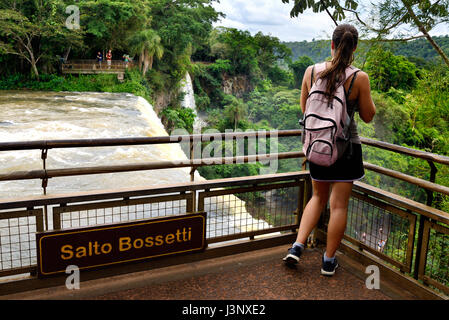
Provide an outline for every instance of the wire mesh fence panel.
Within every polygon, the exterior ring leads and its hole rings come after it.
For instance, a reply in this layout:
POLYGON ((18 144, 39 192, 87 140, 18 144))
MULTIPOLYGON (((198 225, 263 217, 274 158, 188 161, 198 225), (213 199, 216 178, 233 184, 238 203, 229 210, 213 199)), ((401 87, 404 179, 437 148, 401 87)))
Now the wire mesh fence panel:
POLYGON ((83 205, 61 206, 53 209, 55 229, 62 229, 83 227, 124 222, 145 219, 156 218, 184 214, 191 211, 190 202, 192 194, 183 194, 179 195, 172 195, 153 197, 140 198, 136 199, 105 202, 91 203, 83 205))
MULTIPOLYGON (((291 225, 296 223, 296 216, 295 212, 298 206, 298 187, 294 187, 290 188, 281 188, 267 191, 260 193, 255 192, 251 193, 235 194, 240 198, 246 201, 246 209, 254 219, 260 219, 267 222, 271 226, 277 227, 282 226, 291 225)), ((249 223, 253 223, 254 226, 254 221, 246 221, 249 223)))
POLYGON ((297 223, 298 193, 298 187, 297 183, 288 183, 283 186, 277 185, 230 189, 202 192, 199 196, 199 211, 203 210, 207 212, 207 238, 211 239, 230 236, 237 239, 239 235, 246 236, 252 233, 253 235, 267 233, 270 229, 277 233, 284 227, 291 227, 297 223))
POLYGON ((446 243, 449 243, 449 234, 442 233, 432 229, 430 232, 426 268, 426 275, 435 280, 449 287, 449 248, 446 243))
MULTIPOLYGON (((404 271, 410 272, 413 252, 413 239, 415 230, 416 216, 408 212, 372 198, 354 193, 348 203, 347 223, 344 238, 343 240, 357 245, 361 248, 383 259, 404 271)), ((330 210, 326 209, 324 216, 324 223, 326 230, 328 225, 330 217, 330 210)))
POLYGON ((30 267, 37 265, 36 244, 36 232, 43 231, 43 214, 42 210, 25 210, 23 211, 0 212, 0 275, 7 273, 13 274, 28 271, 30 267))
POLYGON ((424 224, 425 232, 424 230, 425 235, 420 264, 420 278, 433 287, 446 293, 449 294, 449 248, 446 243, 449 243, 449 226, 436 222, 426 221, 424 224))

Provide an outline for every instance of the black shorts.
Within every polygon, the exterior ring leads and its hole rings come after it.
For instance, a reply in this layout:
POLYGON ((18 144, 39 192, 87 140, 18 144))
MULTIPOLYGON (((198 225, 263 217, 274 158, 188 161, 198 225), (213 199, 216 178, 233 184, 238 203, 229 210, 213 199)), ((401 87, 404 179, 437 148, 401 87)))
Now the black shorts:
POLYGON ((352 156, 347 156, 351 153, 349 147, 343 156, 332 165, 328 167, 317 165, 309 162, 309 170, 312 179, 317 181, 334 182, 350 182, 359 180, 364 177, 364 170, 362 156, 362 149, 361 144, 352 143, 352 156))

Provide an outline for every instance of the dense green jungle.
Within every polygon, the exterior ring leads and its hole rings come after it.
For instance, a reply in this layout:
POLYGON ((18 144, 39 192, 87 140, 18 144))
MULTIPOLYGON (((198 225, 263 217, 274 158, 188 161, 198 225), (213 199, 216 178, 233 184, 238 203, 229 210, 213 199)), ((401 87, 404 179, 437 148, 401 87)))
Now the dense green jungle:
MULTIPOLYGON (((117 92, 129 92, 146 98, 153 105, 169 133, 178 127, 193 132, 194 113, 180 105, 182 98, 180 83, 188 71, 193 81, 197 111, 207 125, 202 130, 282 130, 299 128, 298 120, 302 117, 299 101, 301 81, 306 68, 310 65, 330 58, 330 40, 286 42, 270 35, 229 28, 212 26, 224 15, 211 6, 212 0, 145 0, 139 1, 81 0, 76 3, 80 11, 80 29, 69 29, 64 24, 68 15, 65 10, 70 1, 59 0, 39 1, 0 1, 0 89, 117 92), (106 52, 110 48, 113 52, 115 60, 127 53, 132 57, 137 67, 127 71, 123 83, 113 75, 61 75, 60 68, 61 59, 95 59, 97 51, 106 52)), ((387 42, 361 38, 355 57, 354 65, 369 73, 373 98, 378 111, 374 120, 367 125, 358 119, 358 128, 362 136, 442 155, 449 156, 449 68, 424 38, 418 40, 387 42)), ((430 175, 430 168, 427 161, 364 146, 364 157, 368 162, 428 180, 430 175)), ((426 202, 426 193, 421 189, 372 172, 366 172, 365 182, 421 202, 426 202)), ((261 163, 202 167, 198 170, 207 179, 258 174, 261 163)), ((277 145, 277 152, 301 150, 299 138, 281 138, 277 145)), ((299 159, 280 160, 278 172, 298 171, 302 167, 299 159)), ((449 168, 437 164, 436 183, 449 187, 449 168)), ((449 197, 436 196, 432 205, 449 213, 449 197)), ((449 53, 449 36, 433 37, 447 55, 449 53)))

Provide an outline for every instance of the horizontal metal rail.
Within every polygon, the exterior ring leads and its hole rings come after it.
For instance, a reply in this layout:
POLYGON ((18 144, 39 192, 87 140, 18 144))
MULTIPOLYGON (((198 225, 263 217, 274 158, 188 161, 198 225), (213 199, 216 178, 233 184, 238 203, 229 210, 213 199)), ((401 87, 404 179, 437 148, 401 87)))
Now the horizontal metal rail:
POLYGON ((46 179, 58 177, 63 177, 83 175, 99 174, 125 172, 161 169, 189 167, 195 167, 211 165, 230 164, 245 163, 262 161, 297 158, 305 155, 301 152, 284 152, 286 153, 256 155, 216 158, 171 161, 161 161, 148 163, 129 165, 99 166, 94 167, 74 168, 56 169, 38 170, 22 172, 15 172, 8 174, 4 174, 0 175, 0 181, 22 180, 33 179, 46 179))
POLYGON ((441 193, 449 196, 449 188, 435 183, 430 182, 426 180, 414 177, 394 170, 388 169, 366 162, 364 162, 364 167, 369 170, 383 174, 400 180, 405 181, 423 188, 429 190, 441 193))
POLYGON ((449 165, 449 157, 441 155, 423 151, 405 147, 385 142, 367 138, 361 136, 361 142, 366 145, 398 153, 410 156, 417 158, 447 165, 449 165))
MULTIPOLYGON (((55 140, 26 141, 0 142, 0 151, 26 150, 37 149, 71 148, 88 147, 95 147, 156 144, 178 143, 182 141, 213 141, 213 139, 228 139, 232 138, 239 139, 247 137, 285 137, 300 136, 302 130, 293 129, 289 130, 253 132, 212 133, 206 134, 178 135, 159 137, 138 137, 101 139, 77 139, 55 140)), ((423 151, 392 144, 367 138, 361 137, 361 142, 366 145, 430 161, 447 165, 449 165, 449 157, 423 151)))
POLYGON ((230 186, 256 185, 260 184, 290 182, 308 178, 309 174, 307 170, 306 171, 293 172, 261 175, 255 176, 229 178, 191 182, 179 183, 169 185, 153 186, 143 189, 125 189, 103 190, 92 192, 82 192, 71 194, 57 194, 53 195, 32 197, 21 199, 8 200, 0 201, 0 210, 21 208, 23 207, 28 208, 32 207, 74 202, 84 202, 122 198, 126 198, 173 193, 180 193, 178 192, 205 190, 215 188, 224 188, 230 186))
POLYGON ((91 147, 125 146, 138 145, 166 144, 177 143, 185 141, 201 141, 206 142, 218 139, 224 140, 229 139, 256 138, 286 137, 301 136, 301 130, 284 130, 280 131, 264 131, 221 133, 198 134, 186 135, 178 135, 154 137, 138 137, 101 139, 77 139, 55 140, 24 141, 6 142, 0 142, 0 151, 15 151, 22 150, 45 149, 70 148, 91 147))
MULTIPOLYGON (((219 139, 224 140, 252 138, 292 137, 301 135, 301 130, 281 130, 283 131, 241 132, 183 135, 179 135, 156 137, 138 137, 107 139, 85 139, 51 140, 7 142, 0 143, 0 151, 27 150, 39 149, 46 153, 48 149, 67 148, 94 147, 166 144, 185 142, 191 142, 191 148, 193 142, 207 142, 219 139)), ((266 160, 297 158, 305 157, 303 152, 286 152, 277 154, 203 159, 197 159, 173 161, 162 161, 149 163, 124 165, 57 169, 46 169, 44 164, 44 170, 23 171, 0 174, 0 181, 15 180, 40 179, 45 180, 50 178, 80 175, 162 169, 186 167, 196 168, 202 166, 221 164, 244 163, 266 160)), ((419 186, 431 192, 439 192, 449 196, 449 188, 444 186, 408 175, 403 173, 364 162, 364 168, 419 186)), ((362 138, 362 143, 390 151, 424 159, 433 163, 433 161, 443 164, 449 164, 449 157, 429 153, 370 139, 362 138)))

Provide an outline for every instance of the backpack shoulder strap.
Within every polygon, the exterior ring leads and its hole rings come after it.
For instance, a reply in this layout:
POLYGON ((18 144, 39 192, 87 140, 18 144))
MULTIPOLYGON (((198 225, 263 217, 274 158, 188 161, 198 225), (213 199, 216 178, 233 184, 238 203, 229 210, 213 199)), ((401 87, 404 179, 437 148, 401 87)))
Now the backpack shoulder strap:
POLYGON ((353 75, 348 91, 345 90, 345 93, 346 97, 350 97, 349 96, 352 91, 353 86, 358 72, 361 70, 352 66, 350 66, 346 69, 345 74, 346 79, 348 79, 353 75))
POLYGON ((312 88, 314 81, 313 82, 314 75, 315 65, 313 65, 311 73, 311 84, 310 88, 312 88))
MULTIPOLYGON (((314 77, 315 73, 317 75, 322 72, 326 69, 326 62, 322 62, 324 63, 320 63, 313 65, 312 69, 311 80, 311 87, 312 87, 315 81, 314 82, 314 77)), ((317 80, 316 78, 315 80, 317 80)))
POLYGON ((352 79, 349 87, 347 93, 347 97, 349 97, 350 93, 351 95, 353 84, 354 86, 354 83, 358 73, 361 70, 359 70, 355 72, 352 79))

